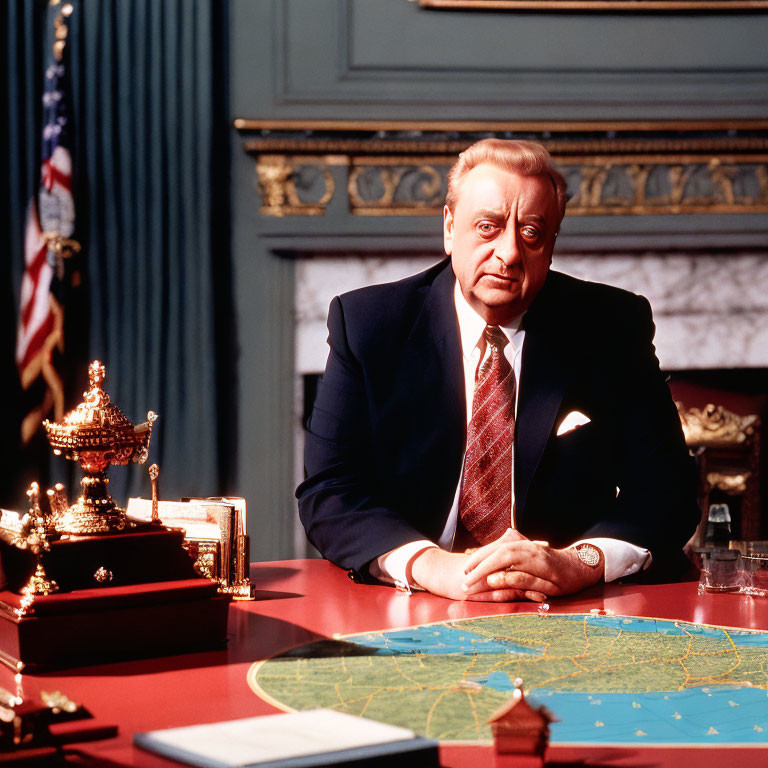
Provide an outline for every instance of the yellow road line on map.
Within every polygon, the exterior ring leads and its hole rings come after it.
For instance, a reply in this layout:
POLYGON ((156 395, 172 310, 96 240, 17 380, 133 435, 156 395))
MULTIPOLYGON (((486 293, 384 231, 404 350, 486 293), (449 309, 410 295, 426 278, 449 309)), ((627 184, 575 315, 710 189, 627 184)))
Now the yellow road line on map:
POLYGON ((367 700, 363 708, 359 714, 359 716, 363 716, 366 710, 370 704, 376 692, 374 692, 367 697, 367 700))
POLYGON ((623 634, 623 629, 619 628, 618 633, 612 640, 607 653, 608 657, 612 656, 613 650, 614 645, 623 634))
POLYGON ((736 658, 736 663, 729 669, 725 672, 720 675, 717 675, 717 677, 721 677, 731 672, 737 668, 741 663, 741 657, 735 644, 730 634, 726 628, 723 631, 731 645, 736 658))
POLYGON ((476 734, 480 735, 480 725, 479 720, 474 702, 474 699, 472 693, 468 691, 465 691, 468 699, 475 724, 476 734))
POLYGON ((587 621, 588 615, 584 615, 583 626, 585 642, 585 648, 582 655, 585 655, 590 647, 591 643, 587 633, 587 621))
POLYGON ((397 656, 393 656, 393 662, 395 667, 397 671, 402 677, 418 687, 420 693, 423 689, 423 685, 410 677, 404 672, 400 666, 398 661, 397 656))
POLYGON ((681 663, 688 658, 691 653, 691 650, 693 646, 693 641, 694 639, 692 633, 686 630, 685 627, 681 626, 675 621, 675 627, 681 629, 685 633, 688 638, 688 645, 685 653, 681 658, 681 663))
POLYGON ((435 709, 440 701, 449 691, 443 691, 435 700, 432 705, 427 715, 425 726, 425 736, 429 737, 431 720, 435 709))

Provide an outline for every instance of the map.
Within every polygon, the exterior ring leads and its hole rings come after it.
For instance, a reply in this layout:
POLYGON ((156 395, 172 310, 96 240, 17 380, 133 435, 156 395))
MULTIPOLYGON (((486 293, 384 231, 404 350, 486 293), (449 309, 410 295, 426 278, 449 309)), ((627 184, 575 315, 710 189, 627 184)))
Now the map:
POLYGON ((768 632, 754 631, 628 616, 507 614, 320 640, 290 650, 251 667, 247 677, 252 690, 274 705, 288 711, 325 707, 409 728, 425 736, 447 742, 474 742, 491 740, 488 718, 512 694, 515 678, 521 678, 529 703, 544 706, 560 720, 551 725, 551 744, 737 744, 768 745, 768 632))

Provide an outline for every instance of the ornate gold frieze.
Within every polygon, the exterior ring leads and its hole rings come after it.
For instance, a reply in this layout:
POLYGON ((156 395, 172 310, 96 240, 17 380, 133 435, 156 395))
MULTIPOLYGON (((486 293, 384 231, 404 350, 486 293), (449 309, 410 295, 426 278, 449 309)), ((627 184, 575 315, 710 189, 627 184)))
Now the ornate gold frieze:
POLYGON ((255 156, 264 215, 322 215, 334 196, 346 193, 349 212, 357 216, 432 215, 442 210, 448 169, 458 153, 478 138, 490 135, 536 139, 545 145, 568 180, 570 196, 568 215, 642 215, 692 213, 768 213, 768 121, 688 123, 614 123, 488 124, 376 122, 307 123, 303 131, 301 123, 236 120, 236 128, 245 132, 244 149, 255 156), (343 175, 333 175, 332 167, 346 166, 346 186, 343 175))
POLYGON ((262 198, 261 213, 274 216, 295 215, 322 215, 335 192, 335 184, 329 169, 332 165, 338 165, 338 159, 334 157, 297 157, 279 154, 265 154, 258 157, 256 169, 259 187, 262 198))
POLYGON ((681 421, 686 442, 690 446, 714 445, 721 444, 738 445, 744 443, 753 436, 759 424, 759 416, 753 414, 741 416, 730 411, 719 405, 708 404, 704 409, 692 408, 685 409, 681 402, 676 402, 681 421))
POLYGON ((451 165, 447 162, 437 166, 427 158, 413 158, 410 163, 403 163, 400 158, 355 158, 349 175, 348 190, 351 211, 358 215, 407 215, 431 213, 442 210, 445 197, 445 176, 451 165))

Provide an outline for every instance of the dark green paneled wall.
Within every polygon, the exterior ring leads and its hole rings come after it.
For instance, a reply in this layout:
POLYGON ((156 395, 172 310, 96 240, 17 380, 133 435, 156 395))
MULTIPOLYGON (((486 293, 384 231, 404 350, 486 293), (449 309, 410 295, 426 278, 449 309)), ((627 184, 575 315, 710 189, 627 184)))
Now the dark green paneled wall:
MULTIPOLYGON (((713 120, 768 117, 768 14, 534 13, 428 11, 407 0, 230 0, 230 118, 324 120, 360 119, 509 121, 628 120, 713 120)), ((387 250, 408 253, 440 253, 440 224, 431 217, 353 217, 337 206, 322 217, 266 218, 260 215, 254 159, 242 150, 242 135, 232 128, 232 236, 236 325, 237 439, 232 491, 248 497, 253 556, 258 559, 290 556, 294 518, 292 396, 294 262, 275 251, 387 250)), ((587 217, 566 220, 559 247, 611 249, 697 247, 721 243, 752 245, 763 241, 768 227, 764 215, 587 217)))

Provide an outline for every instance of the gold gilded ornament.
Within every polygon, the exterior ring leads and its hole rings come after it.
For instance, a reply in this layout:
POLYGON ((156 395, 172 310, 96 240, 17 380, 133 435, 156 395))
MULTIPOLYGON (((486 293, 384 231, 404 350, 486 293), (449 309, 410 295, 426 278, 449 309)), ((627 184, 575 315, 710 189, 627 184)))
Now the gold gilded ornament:
POLYGON ((55 454, 78 462, 83 470, 82 493, 75 503, 59 515, 55 521, 55 530, 61 534, 86 535, 120 532, 126 527, 125 511, 119 508, 109 493, 106 472, 110 464, 123 465, 132 462, 142 464, 146 461, 153 424, 158 416, 152 411, 147 412, 147 422, 134 426, 110 400, 101 385, 105 378, 105 367, 96 359, 89 367, 89 390, 84 395, 84 400, 59 423, 44 421, 43 425, 55 454))
POLYGON ((47 576, 42 561, 42 553, 51 549, 48 539, 46 518, 40 507, 40 491, 37 483, 33 482, 27 492, 30 503, 29 510, 22 520, 21 532, 15 543, 19 549, 29 549, 35 556, 36 565, 34 573, 21 591, 22 597, 21 604, 18 610, 19 615, 25 615, 30 609, 36 596, 51 594, 59 590, 58 584, 47 576))

